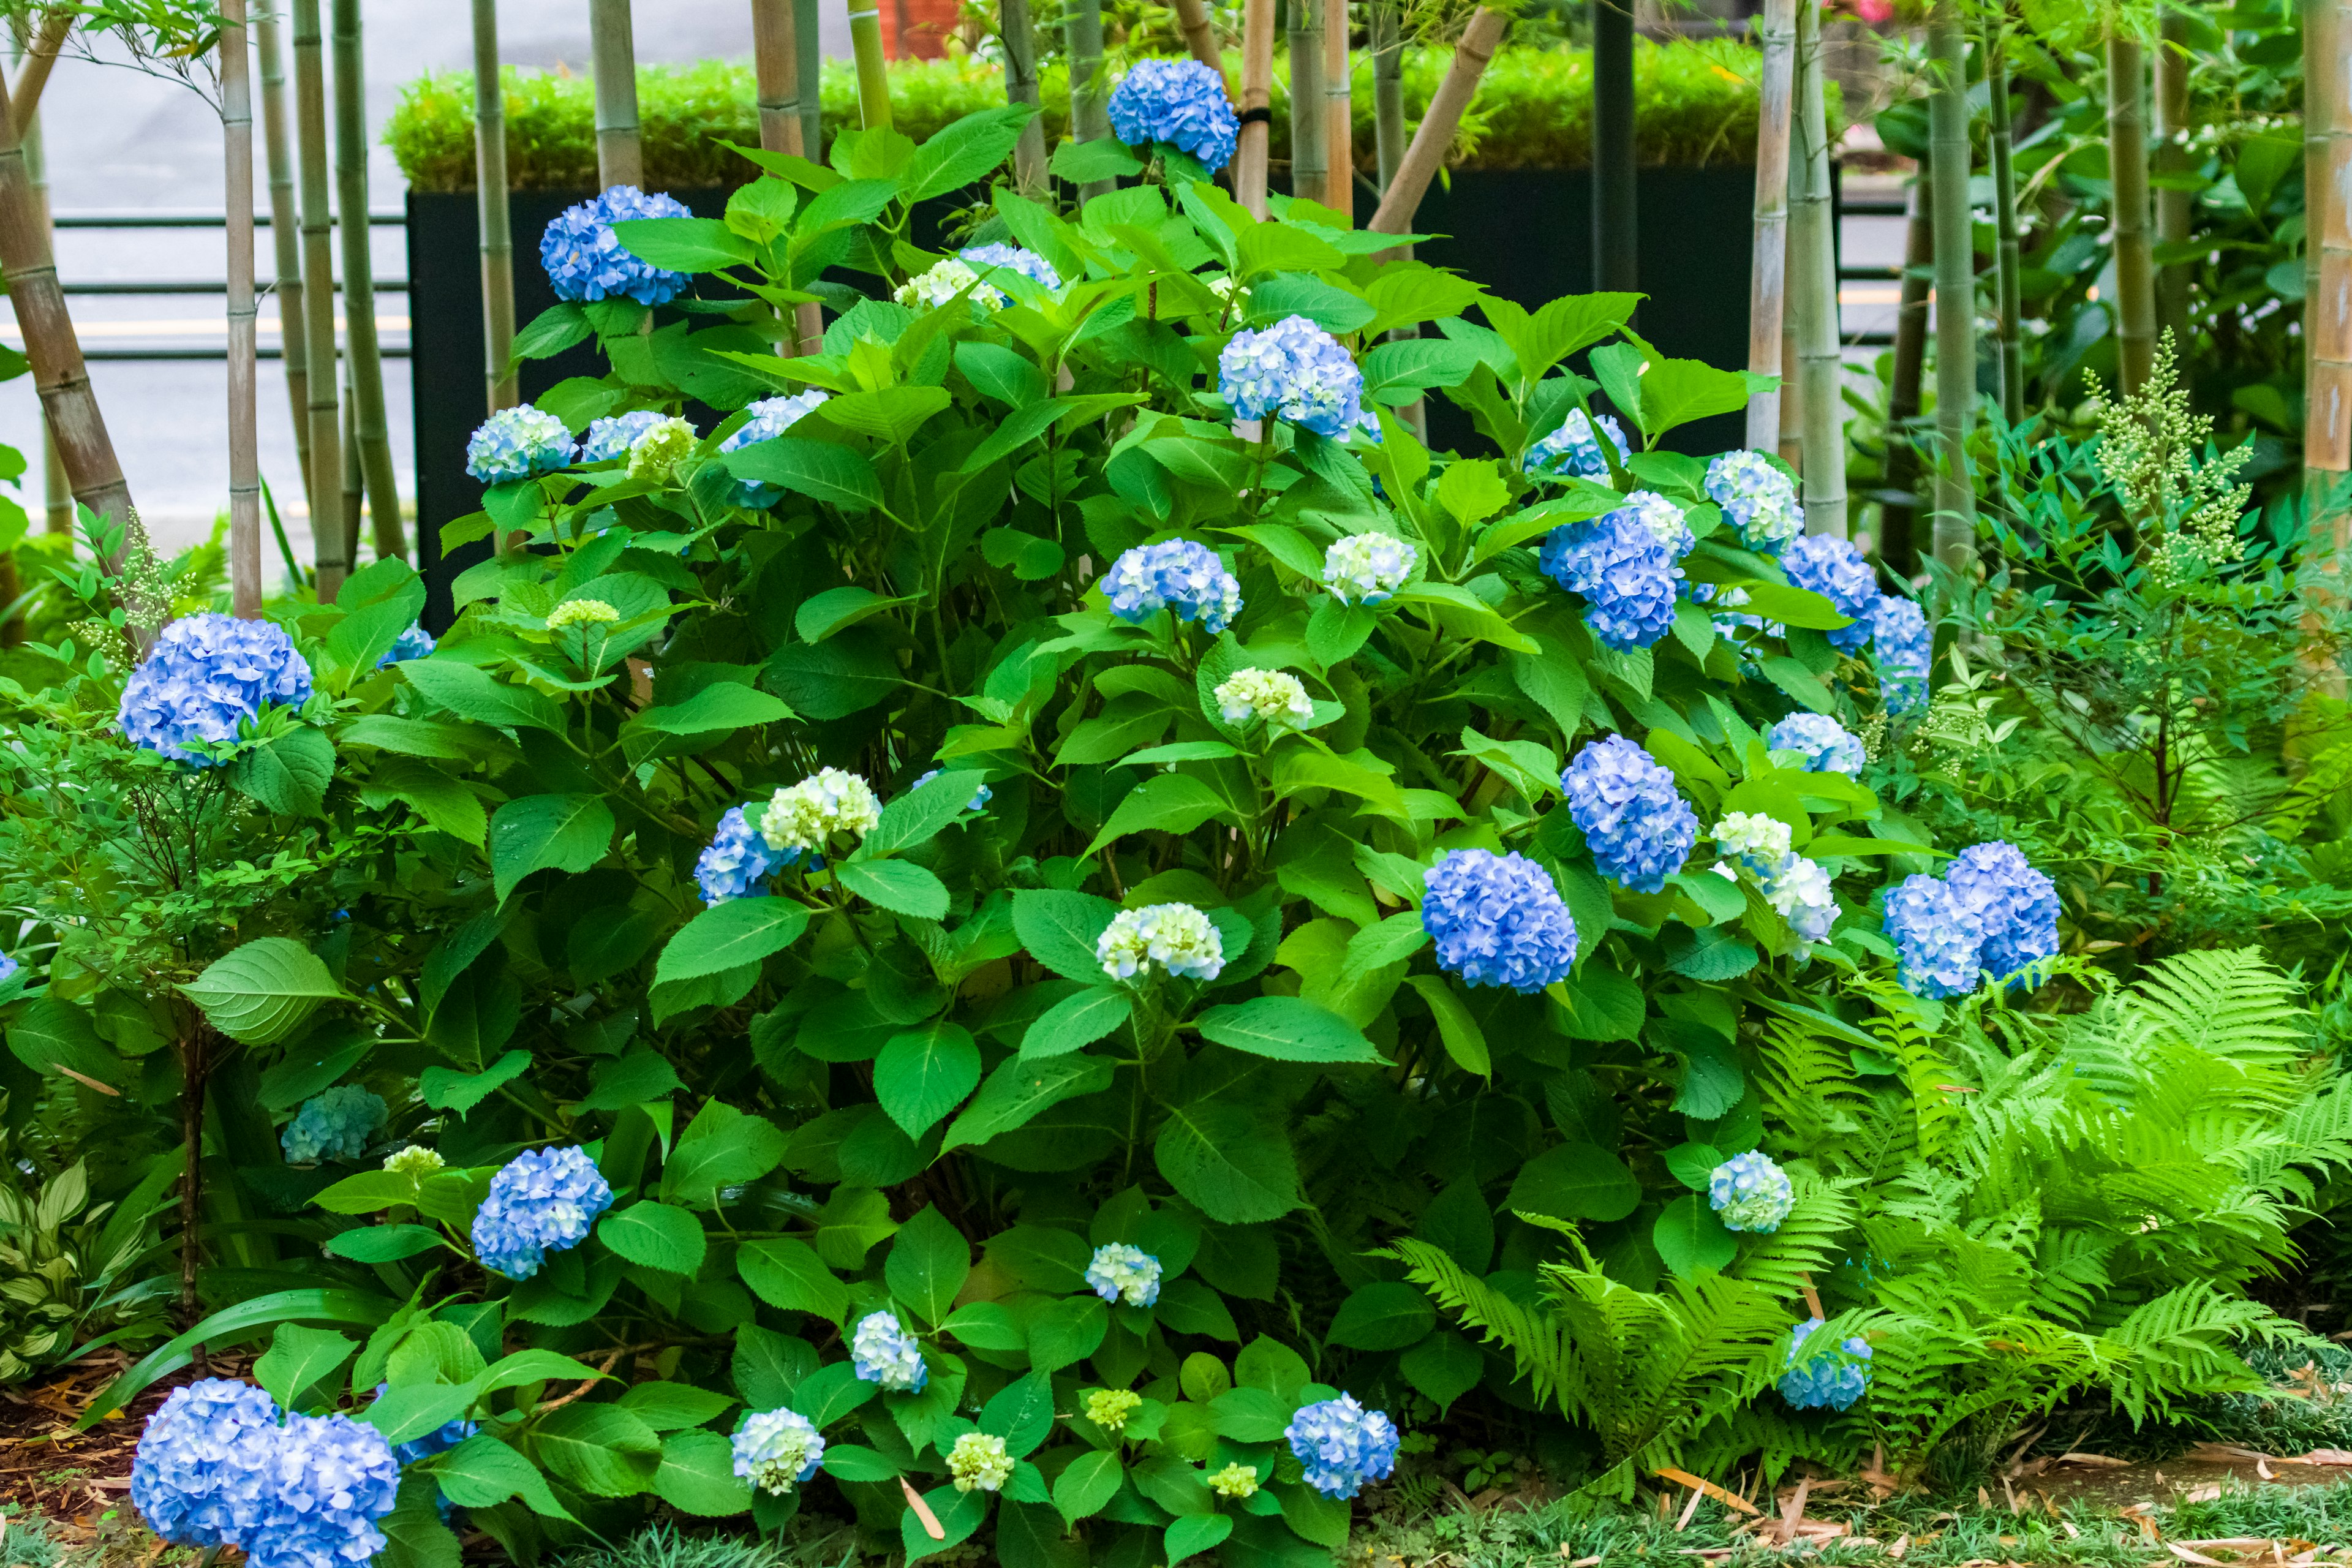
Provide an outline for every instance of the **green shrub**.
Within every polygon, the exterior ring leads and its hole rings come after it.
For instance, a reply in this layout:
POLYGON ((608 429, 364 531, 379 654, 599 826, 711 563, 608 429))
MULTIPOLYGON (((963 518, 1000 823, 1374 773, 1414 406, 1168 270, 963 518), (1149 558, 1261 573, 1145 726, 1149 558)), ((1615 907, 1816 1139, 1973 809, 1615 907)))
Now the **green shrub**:
MULTIPOLYGON (((1758 51, 1731 41, 1641 47, 1636 55, 1637 150, 1643 163, 1691 166, 1747 163, 1753 159, 1758 51)), ((1590 162, 1591 59, 1582 52, 1507 48, 1489 66, 1456 145, 1457 167, 1474 169, 1580 167, 1590 162)), ((758 144, 754 84, 748 64, 702 62, 639 68, 639 102, 648 182, 655 188, 688 189, 740 184, 749 171, 722 143, 758 144)), ((592 189, 596 184, 592 84, 586 78, 507 68, 509 179, 518 189, 592 189)), ((471 73, 429 73, 407 86, 384 136, 414 189, 467 191, 474 183, 471 73)), ((967 58, 898 61, 891 67, 894 123, 919 142, 961 117, 1003 103, 1002 74, 993 65, 967 58)), ((1408 54, 1403 73, 1408 121, 1417 121, 1451 59, 1450 50, 1425 49, 1408 54)), ((855 79, 848 62, 826 62, 822 99, 828 131, 857 123, 855 79)), ((1061 67, 1048 65, 1042 90, 1049 140, 1067 132, 1067 83, 1061 67)), ((1370 91, 1360 80, 1355 102, 1359 164, 1370 173, 1374 142, 1370 91)), ((1276 158, 1287 147, 1287 95, 1278 72, 1273 113, 1276 158)), ((1238 76, 1238 57, 1228 57, 1228 76, 1238 76)))

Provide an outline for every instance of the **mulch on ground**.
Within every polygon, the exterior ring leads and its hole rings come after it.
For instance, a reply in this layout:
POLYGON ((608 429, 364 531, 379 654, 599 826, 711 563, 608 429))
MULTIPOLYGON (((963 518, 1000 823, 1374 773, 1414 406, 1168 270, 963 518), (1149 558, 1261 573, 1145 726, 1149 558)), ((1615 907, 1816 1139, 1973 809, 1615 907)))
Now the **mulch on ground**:
POLYGON ((91 1542, 130 1519, 128 1494, 134 1450, 147 1418, 175 1387, 205 1376, 245 1377, 251 1357, 236 1353, 215 1354, 208 1370, 184 1369, 153 1384, 127 1406, 80 1432, 74 1426, 91 1403, 129 1364, 130 1357, 109 1348, 65 1366, 39 1381, 0 1390, 0 1502, 49 1522, 51 1535, 71 1545, 91 1542))

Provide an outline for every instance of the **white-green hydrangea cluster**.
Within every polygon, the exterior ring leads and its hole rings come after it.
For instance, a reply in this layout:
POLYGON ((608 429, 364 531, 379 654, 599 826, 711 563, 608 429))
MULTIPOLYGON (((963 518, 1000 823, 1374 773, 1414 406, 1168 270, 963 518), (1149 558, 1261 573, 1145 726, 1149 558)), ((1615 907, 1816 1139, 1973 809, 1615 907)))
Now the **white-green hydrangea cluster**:
POLYGON ((1713 832, 1719 851, 1727 860, 1736 859, 1759 877, 1768 876, 1791 851, 1792 833, 1788 824, 1759 813, 1734 812, 1727 814, 1713 832))
POLYGON ((445 1160, 435 1151, 413 1144, 394 1152, 385 1159, 383 1168, 387 1171, 405 1174, 419 1181, 445 1168, 445 1160))
POLYGON ((1199 909, 1184 903, 1169 903, 1119 911, 1097 940, 1097 955, 1106 973, 1117 980, 1135 977, 1155 961, 1170 973, 1199 980, 1214 979, 1223 965, 1221 935, 1199 909))
POLYGON ((879 825, 879 802, 866 779, 828 765, 798 784, 776 790, 759 825, 761 837, 772 849, 822 854, 835 833, 849 833, 861 838, 879 825))
POLYGON ((963 260, 950 257, 898 286, 892 296, 897 303, 907 308, 936 309, 950 302, 969 289, 969 298, 987 310, 1000 310, 1008 300, 1003 291, 979 280, 979 274, 963 260))
POLYGON ((1013 1474, 1014 1463, 1002 1436, 980 1432, 968 1432, 958 1437, 947 1458, 953 1487, 960 1492, 998 1492, 1013 1474))
POLYGON ((1251 1498, 1259 1489, 1259 1479, 1254 1468, 1235 1460, 1206 1478, 1209 1488, 1220 1496, 1238 1500, 1251 1498))
POLYGON ((668 479, 680 463, 691 454, 699 437, 691 424, 682 417, 671 416, 657 420, 634 440, 629 449, 627 473, 632 479, 660 481, 668 479))
POLYGON ((1374 531, 1343 537, 1327 548, 1322 581, 1342 603, 1377 604, 1390 598, 1409 578, 1418 560, 1415 547, 1385 532, 1374 531))
POLYGON ((1222 717, 1228 724, 1242 725, 1253 718, 1263 720, 1270 730, 1304 727, 1313 719, 1313 704, 1300 681, 1286 673, 1250 668, 1238 670, 1213 689, 1222 717))
POLYGON ((1142 1402, 1142 1396, 1131 1390, 1094 1390, 1087 1394, 1084 1408, 1087 1419, 1104 1431, 1115 1435, 1121 1432, 1129 1420, 1142 1402))
POLYGON ((548 630, 556 631, 576 625, 607 625, 616 623, 621 619, 620 612, 609 603, 592 598, 564 601, 547 616, 545 624, 548 630))

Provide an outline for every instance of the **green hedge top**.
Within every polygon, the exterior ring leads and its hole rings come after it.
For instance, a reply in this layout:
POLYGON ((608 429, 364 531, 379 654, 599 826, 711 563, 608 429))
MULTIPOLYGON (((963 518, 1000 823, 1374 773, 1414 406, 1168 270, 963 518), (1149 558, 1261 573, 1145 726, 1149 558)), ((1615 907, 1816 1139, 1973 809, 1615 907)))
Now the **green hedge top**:
MULTIPOLYGON (((1728 40, 1642 46, 1635 56, 1638 154, 1643 163, 1696 166, 1753 161, 1758 51, 1728 40)), ((1591 67, 1587 54, 1550 49, 1506 49, 1488 68, 1455 146, 1454 166, 1474 169, 1580 167, 1591 160, 1591 67)), ((757 144, 753 72, 745 63, 704 62, 682 67, 640 67, 639 105, 648 183, 652 187, 686 189, 738 184, 750 170, 721 143, 757 144)), ((596 185, 592 84, 586 77, 505 70, 510 183, 523 189, 588 189, 596 185)), ((470 190, 474 182, 470 72, 428 73, 405 88, 384 136, 414 188, 428 191, 470 190)), ((1004 101, 999 68, 965 58, 898 61, 891 68, 894 116, 900 128, 919 140, 961 116, 1004 101)), ((1450 50, 1424 49, 1407 55, 1403 76, 1408 119, 1416 122, 1451 59, 1450 50)), ((855 78, 848 62, 828 60, 821 100, 827 127, 856 123, 855 78)), ((1355 105, 1359 162, 1370 172, 1373 143, 1368 59, 1359 66, 1355 105)), ((1042 90, 1050 138, 1066 132, 1066 74, 1049 67, 1042 90)), ((1276 157, 1287 146, 1287 93, 1278 73, 1273 110, 1276 157)))

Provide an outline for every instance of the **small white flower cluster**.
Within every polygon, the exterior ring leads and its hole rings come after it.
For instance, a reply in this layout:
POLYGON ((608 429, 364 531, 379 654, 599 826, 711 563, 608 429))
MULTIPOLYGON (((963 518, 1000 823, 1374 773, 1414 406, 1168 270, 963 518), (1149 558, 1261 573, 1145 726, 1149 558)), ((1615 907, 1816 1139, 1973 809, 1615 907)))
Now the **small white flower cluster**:
POLYGON ((1252 668, 1239 670, 1213 689, 1223 719, 1229 724, 1244 725, 1253 718, 1263 720, 1270 730, 1303 727, 1313 719, 1313 705, 1301 682, 1288 674, 1252 668))
POLYGON ((1119 911, 1097 940, 1097 956, 1108 976, 1121 980, 1135 977, 1155 961, 1169 973, 1200 980, 1214 979, 1224 963, 1220 932, 1200 910, 1186 903, 1169 903, 1119 911))
POLYGON ((546 616, 547 630, 557 631, 574 625, 612 625, 621 620, 620 611, 606 602, 590 598, 565 601, 546 616))
POLYGON ((445 1168, 445 1160, 436 1152, 412 1143, 385 1158, 383 1169, 405 1174, 419 1180, 445 1168))
POLYGON ((834 833, 851 833, 862 838, 880 823, 880 804, 866 780, 858 775, 828 766, 796 784, 776 790, 759 826, 762 838, 772 849, 823 853, 834 833))
POLYGON ((627 476, 632 479, 665 481, 671 478, 677 468, 692 452, 699 437, 691 424, 682 417, 669 416, 654 423, 633 441, 628 450, 627 476))
POLYGON ((1779 864, 1792 849, 1792 833, 1789 825, 1759 813, 1732 812, 1720 821, 1713 835, 1723 857, 1741 862, 1760 878, 1779 864))
POLYGON ((948 258, 897 287, 892 297, 898 305, 910 308, 937 309, 950 302, 969 288, 970 299, 990 311, 1001 309, 1008 300, 1003 291, 981 281, 978 273, 968 264, 958 258, 948 258))
POLYGON ((1792 832, 1789 825, 1759 813, 1727 813, 1712 834, 1723 858, 1714 868, 1719 875, 1737 881, 1739 868, 1754 876, 1765 896, 1795 932, 1797 955, 1802 958, 1811 943, 1825 941, 1840 910, 1827 873, 1817 862, 1792 852, 1792 832))
POLYGON ((1408 580, 1418 560, 1415 547, 1385 532, 1371 531, 1340 538, 1327 549, 1322 579, 1342 603, 1377 604, 1389 598, 1408 580))
POLYGON ((974 1490, 997 1493, 1013 1476, 1015 1467, 1003 1436, 978 1432, 966 1432, 958 1437, 947 1458, 954 1489, 966 1494, 974 1490))

